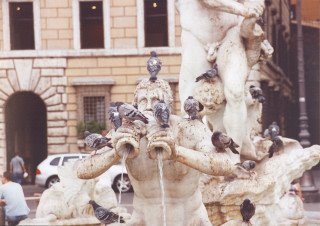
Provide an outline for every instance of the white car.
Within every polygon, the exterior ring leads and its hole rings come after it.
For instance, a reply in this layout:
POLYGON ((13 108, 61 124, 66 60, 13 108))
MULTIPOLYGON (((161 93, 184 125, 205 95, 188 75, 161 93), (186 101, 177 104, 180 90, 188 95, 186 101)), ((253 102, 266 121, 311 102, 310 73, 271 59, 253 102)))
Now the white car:
MULTIPOLYGON (((59 182, 58 171, 58 166, 62 166, 66 162, 71 159, 80 159, 85 158, 89 156, 88 154, 75 154, 69 153, 71 154, 58 154, 50 155, 37 166, 35 184, 47 187, 47 188, 51 187, 54 183, 59 182)), ((132 187, 127 173, 126 168, 119 164, 110 167, 106 172, 111 179, 112 187, 115 192, 119 192, 121 187, 121 192, 123 193, 132 191, 132 187), (123 182, 121 185, 121 179, 122 169, 123 171, 123 182)))

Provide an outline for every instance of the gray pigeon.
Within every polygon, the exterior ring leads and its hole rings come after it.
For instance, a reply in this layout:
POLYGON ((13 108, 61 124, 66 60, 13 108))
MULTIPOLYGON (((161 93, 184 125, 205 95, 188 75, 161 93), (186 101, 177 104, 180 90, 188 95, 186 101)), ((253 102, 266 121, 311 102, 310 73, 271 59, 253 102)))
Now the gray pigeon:
POLYGON ((155 51, 151 51, 150 54, 151 55, 148 61, 147 62, 147 70, 149 71, 150 77, 150 81, 154 82, 155 81, 157 80, 157 75, 161 69, 162 62, 160 60, 157 56, 157 53, 155 51))
POLYGON ((153 110, 154 116, 158 124, 163 128, 167 128, 169 127, 169 123, 170 111, 166 103, 162 100, 161 100, 156 104, 154 105, 153 110))
POLYGON ((240 212, 242 216, 244 222, 250 223, 250 220, 255 213, 255 206, 249 199, 245 199, 241 205, 240 206, 240 212))
POLYGON ((116 131, 122 124, 122 119, 118 111, 117 112, 117 107, 115 106, 110 106, 108 111, 109 115, 109 120, 113 123, 115 130, 116 131))
POLYGON ((120 218, 120 223, 125 223, 125 222, 122 216, 117 215, 119 214, 114 213, 107 209, 102 207, 93 200, 91 200, 90 199, 89 204, 91 204, 94 210, 94 214, 95 216, 101 223, 106 225, 114 223, 119 221, 120 218))
POLYGON ((207 70, 207 71, 196 78, 196 82, 200 82, 199 81, 204 79, 206 81, 210 81, 216 77, 217 75, 218 77, 218 70, 216 62, 211 69, 207 70))
POLYGON ((212 136, 211 139, 212 143, 215 147, 218 153, 219 152, 225 152, 225 149, 228 148, 235 154, 239 154, 239 152, 235 149, 239 147, 239 145, 235 143, 231 137, 229 137, 225 134, 219 131, 215 131, 212 136))
POLYGON ((274 137, 278 136, 280 133, 280 128, 275 121, 267 128, 269 129, 266 129, 264 133, 264 137, 269 138, 272 140, 274 139, 274 137))
POLYGON ((148 124, 148 118, 145 116, 137 109, 132 105, 126 103, 120 102, 116 102, 114 103, 117 107, 117 111, 119 112, 121 118, 125 118, 128 121, 132 122, 136 120, 139 120, 145 123, 146 124, 148 124))
POLYGON ((256 162, 252 160, 246 160, 241 163, 237 163, 236 165, 238 165, 248 171, 249 171, 255 168, 256 164, 256 162))
POLYGON ((269 152, 269 158, 271 158, 275 152, 278 152, 281 148, 282 150, 283 145, 283 141, 277 136, 275 136, 272 140, 272 144, 269 149, 268 154, 269 152))
POLYGON ((204 106, 198 101, 191 96, 190 96, 185 100, 184 105, 184 111, 188 114, 190 119, 193 120, 198 119, 198 112, 202 111, 204 108, 204 106))
POLYGON ((265 97, 263 96, 262 89, 259 87, 257 87, 252 85, 249 87, 249 91, 253 99, 257 99, 259 103, 264 103, 265 101, 265 97))
POLYGON ((108 142, 112 139, 110 138, 105 137, 100 134, 94 133, 90 133, 89 131, 85 131, 84 133, 85 137, 85 141, 84 139, 86 145, 96 151, 106 146, 113 148, 112 144, 108 142))

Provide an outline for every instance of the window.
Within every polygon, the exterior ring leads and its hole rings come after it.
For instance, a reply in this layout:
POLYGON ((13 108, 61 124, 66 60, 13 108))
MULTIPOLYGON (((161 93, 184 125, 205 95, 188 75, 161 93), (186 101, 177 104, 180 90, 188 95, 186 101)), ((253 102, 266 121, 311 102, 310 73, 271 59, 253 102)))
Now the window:
POLYGON ((165 0, 144 0, 145 25, 145 46, 147 47, 168 46, 168 20, 167 5, 167 1, 165 0))
POLYGON ((50 163, 50 165, 55 166, 57 166, 59 164, 60 158, 61 157, 57 157, 53 159, 50 163))
POLYGON ((79 156, 70 156, 68 157, 64 157, 63 160, 62 165, 63 165, 71 159, 74 160, 79 159, 79 156))
POLYGON ((16 50, 35 49, 34 32, 33 6, 33 2, 13 2, 9 4, 10 29, 10 37, 11 49, 16 50))
POLYGON ((82 49, 95 48, 104 48, 104 44, 103 23, 103 15, 102 2, 100 1, 92 1, 88 2, 80 2, 80 31, 81 47, 82 49))
POLYGON ((103 96, 91 96, 89 97, 84 97, 83 101, 84 111, 84 121, 87 122, 91 122, 93 121, 101 123, 105 123, 105 108, 106 110, 105 101, 105 97, 103 96))

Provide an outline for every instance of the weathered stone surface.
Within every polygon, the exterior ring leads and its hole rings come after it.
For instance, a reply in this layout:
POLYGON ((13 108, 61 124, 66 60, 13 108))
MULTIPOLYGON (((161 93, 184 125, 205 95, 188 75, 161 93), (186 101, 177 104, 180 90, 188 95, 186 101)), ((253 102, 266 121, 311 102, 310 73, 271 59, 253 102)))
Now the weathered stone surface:
POLYGON ((48 154, 54 154, 63 153, 67 153, 68 151, 68 145, 66 144, 55 145, 51 144, 49 145, 48 146, 48 154))
POLYGON ((56 94, 57 92, 56 87, 53 86, 51 87, 45 91, 45 92, 41 94, 41 98, 43 99, 47 99, 52 96, 56 94))
POLYGON ((55 121, 48 121, 47 124, 48 127, 65 127, 67 124, 65 120, 57 120, 55 121))
POLYGON ((32 73, 32 60, 26 59, 15 59, 14 62, 16 70, 16 74, 19 81, 21 91, 22 90, 28 90, 30 86, 30 84, 32 73))
POLYGON ((61 101, 61 94, 56 94, 44 100, 47 106, 50 106, 59 104, 63 103, 61 101))
POLYGON ((65 93, 66 92, 66 88, 63 86, 58 86, 57 89, 57 93, 65 93))
POLYGON ((53 68, 49 69, 41 69, 41 75, 44 76, 63 76, 64 74, 64 69, 60 69, 53 68))
POLYGON ((4 93, 0 91, 0 99, 5 100, 7 100, 8 97, 9 96, 4 93))
POLYGON ((68 113, 66 112, 48 112, 48 121, 59 120, 67 120, 68 118, 68 113))
POLYGON ((14 91, 18 91, 20 90, 19 83, 17 79, 16 71, 14 70, 8 70, 8 80, 9 80, 12 87, 13 87, 14 91))
POLYGON ((6 77, 7 76, 6 71, 7 70, 0 70, 0 77, 6 77))
POLYGON ((66 140, 66 138, 64 137, 48 137, 48 142, 49 146, 51 144, 65 144, 66 140))
POLYGON ((13 69, 14 67, 13 60, 0 60, 0 69, 13 69))
POLYGON ((64 58, 49 58, 45 59, 39 58, 40 59, 35 59, 34 63, 34 67, 37 68, 65 68, 67 64, 66 59, 64 58))
POLYGON ((49 78, 41 77, 38 84, 35 89, 35 93, 39 94, 40 95, 46 90, 50 88, 51 86, 51 79, 49 78))
POLYGON ((59 104, 57 105, 48 106, 47 108, 48 112, 49 112, 64 111, 65 109, 65 105, 63 104, 59 104))
POLYGON ((48 128, 48 137, 52 136, 53 137, 66 136, 68 135, 68 131, 67 127, 61 127, 59 128, 48 128))
POLYGON ((66 86, 67 84, 67 77, 53 77, 52 80, 52 85, 60 86, 63 85, 61 86, 66 86))
MULTIPOLYGON (((38 82, 40 78, 40 70, 38 69, 33 69, 32 72, 32 74, 30 82, 29 90, 35 90, 38 82)), ((40 83, 39 85, 41 85, 40 83)))
POLYGON ((7 80, 9 79, 4 78, 0 78, 0 90, 9 96, 14 93, 14 91, 9 81, 7 80))

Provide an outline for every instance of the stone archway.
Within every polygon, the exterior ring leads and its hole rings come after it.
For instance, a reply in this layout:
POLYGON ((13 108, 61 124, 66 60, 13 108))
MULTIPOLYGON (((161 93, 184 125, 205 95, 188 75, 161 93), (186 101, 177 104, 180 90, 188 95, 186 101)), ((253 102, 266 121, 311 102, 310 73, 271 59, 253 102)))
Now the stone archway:
POLYGON ((48 153, 47 149, 47 111, 46 106, 42 99, 35 93, 27 91, 23 91, 21 92, 17 92, 11 95, 6 102, 5 107, 5 122, 6 146, 7 168, 9 168, 11 159, 14 155, 15 151, 19 151, 24 159, 29 172, 32 184, 34 182, 37 165, 44 159, 45 159, 48 153))

